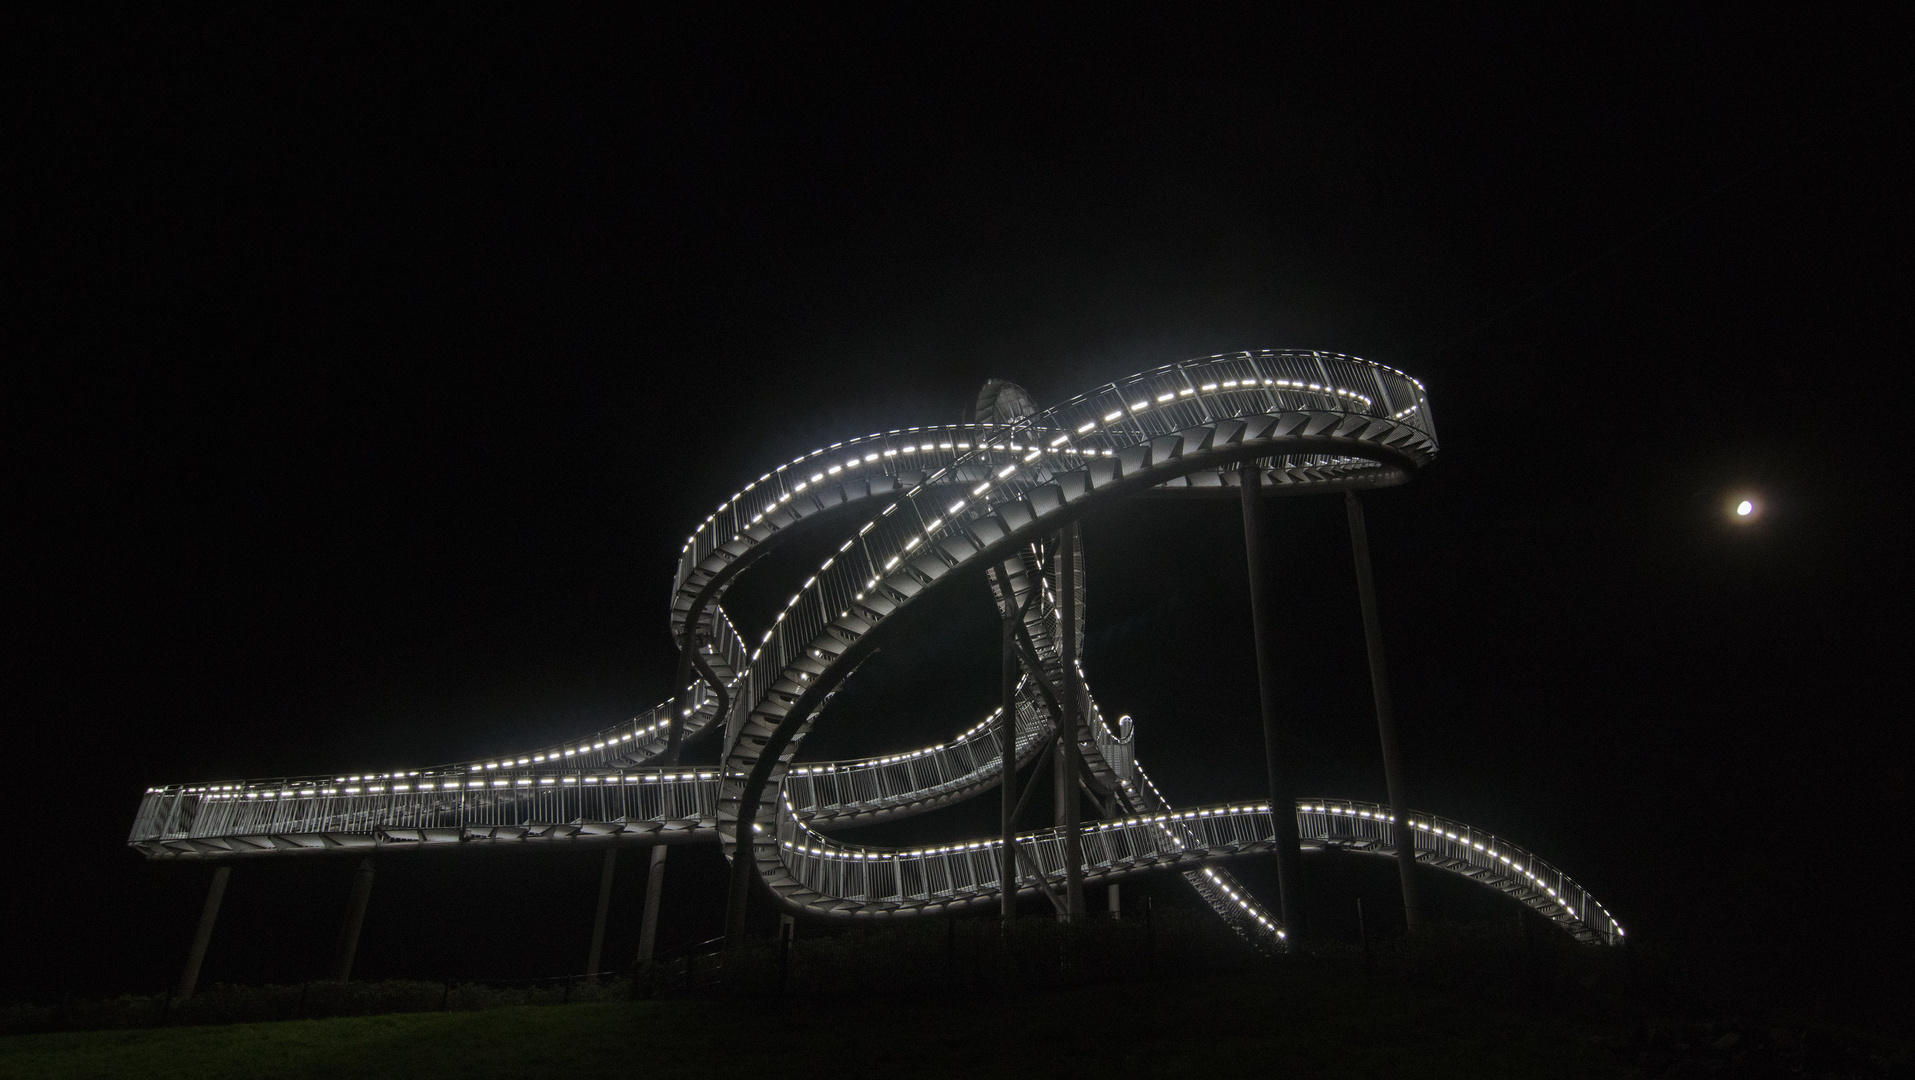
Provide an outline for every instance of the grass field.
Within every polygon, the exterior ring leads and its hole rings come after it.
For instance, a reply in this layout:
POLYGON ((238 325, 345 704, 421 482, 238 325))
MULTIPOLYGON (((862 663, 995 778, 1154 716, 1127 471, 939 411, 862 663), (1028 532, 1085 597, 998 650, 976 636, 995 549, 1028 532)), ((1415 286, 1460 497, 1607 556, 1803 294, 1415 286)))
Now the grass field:
POLYGON ((178 1028, 23 1035, 0 1039, 0 1077, 80 1078, 403 1077, 576 1077, 582 1075, 848 1077, 1242 1077, 1603 1077, 1628 1075, 1610 1051, 1625 1035, 1594 1018, 1504 1006, 1396 980, 1371 980, 1346 968, 1288 965, 1206 977, 1129 983, 1025 995, 1007 1003, 837 1000, 811 1003, 713 999, 616 1002, 178 1028))

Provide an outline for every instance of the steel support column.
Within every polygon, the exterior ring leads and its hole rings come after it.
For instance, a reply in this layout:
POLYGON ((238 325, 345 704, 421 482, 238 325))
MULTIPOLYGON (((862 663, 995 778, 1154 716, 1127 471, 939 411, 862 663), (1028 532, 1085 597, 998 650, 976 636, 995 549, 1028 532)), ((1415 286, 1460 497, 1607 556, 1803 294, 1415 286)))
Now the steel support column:
POLYGON ((177 989, 177 997, 184 999, 192 997, 232 868, 222 864, 214 870, 192 944, 177 989))
POLYGON ((1300 898, 1300 841, 1296 821, 1295 801, 1284 766, 1280 736, 1277 650, 1278 643, 1274 617, 1267 591, 1270 579, 1269 554, 1263 533, 1260 468, 1253 462, 1240 469, 1240 489, 1262 716, 1278 876, 1279 914, 1291 943, 1301 938, 1303 913, 1300 898))
POLYGON ((1365 519, 1360 500, 1354 491, 1347 491, 1345 501, 1363 619, 1388 798, 1392 807, 1400 882, 1407 926, 1412 930, 1422 925, 1422 907, 1415 875, 1415 830, 1410 826, 1405 777, 1395 723, 1369 553, 1365 519))
POLYGON ((1079 796, 1080 756, 1078 736, 1081 707, 1080 683, 1076 669, 1077 659, 1076 564, 1078 528, 1075 522, 1059 530, 1055 557, 1059 634, 1060 678, 1058 694, 1060 708, 1058 740, 1058 824, 1062 827, 1066 870, 1066 918, 1080 918, 1086 911, 1083 884, 1083 861, 1081 835, 1081 805, 1079 796))
MULTIPOLYGON (((729 956, 746 943, 748 930, 747 923, 751 887, 756 876, 755 857, 751 848, 752 826, 759 824, 755 821, 747 823, 740 818, 734 821, 734 847, 727 884, 724 945, 723 949, 729 956)), ((750 788, 750 774, 746 774, 745 787, 750 788)), ((741 799, 740 809, 742 815, 744 804, 741 799)))
POLYGON ((334 981, 345 982, 350 979, 374 877, 373 859, 367 857, 361 859, 355 871, 349 896, 347 915, 341 931, 334 973, 334 981))
POLYGON ((601 878, 586 971, 588 975, 597 975, 601 968, 602 953, 615 874, 617 847, 607 847, 602 862, 601 878))
MULTIPOLYGON (((1053 814, 1052 825, 1060 829, 1065 827, 1070 819, 1071 799, 1077 792, 1071 781, 1071 762, 1068 750, 1061 750, 1053 756, 1051 763, 1053 798, 1053 814)), ((1068 730, 1064 725, 1064 717, 1059 715, 1059 742, 1073 741, 1063 734, 1068 730)), ((1068 714, 1068 705, 1064 704, 1062 696, 1069 693, 1068 689, 1060 687, 1060 710, 1068 714)))
POLYGON ((1000 914, 1008 929, 1017 912, 1017 882, 1014 842, 1015 815, 1018 803, 1016 745, 1017 688, 1021 680, 1018 652, 1017 623, 1020 609, 1009 587, 1010 577, 1000 572, 1005 613, 1002 623, 1000 748, 1001 760, 1001 842, 998 854, 1000 890, 1000 914))
MULTIPOLYGON (((695 654, 699 644, 693 622, 698 613, 695 607, 688 615, 677 675, 678 690, 668 722, 667 747, 659 763, 665 766, 677 766, 682 749, 683 726, 691 707, 695 654)), ((648 966, 654 959, 658 914, 662 899, 668 849, 663 843, 654 843, 648 872, 637 961, 640 966, 648 966)))
POLYGON ((656 935, 667 858, 670 848, 662 843, 654 843, 648 872, 645 904, 642 914, 637 963, 642 967, 651 965, 655 955, 656 935))
MULTIPOLYGON (((741 799, 738 809, 739 815, 734 822, 734 846, 727 882, 724 927, 724 953, 732 956, 747 940, 747 920, 752 882, 758 877, 751 839, 760 822, 745 820, 746 803, 741 799)), ((776 758, 775 752, 767 759, 761 759, 757 766, 758 776, 764 776, 776 758)), ((721 746, 719 767, 721 774, 725 766, 728 748, 721 746)), ((745 790, 752 789, 752 773, 742 778, 745 790)), ((654 873, 663 873, 655 862, 654 873)))

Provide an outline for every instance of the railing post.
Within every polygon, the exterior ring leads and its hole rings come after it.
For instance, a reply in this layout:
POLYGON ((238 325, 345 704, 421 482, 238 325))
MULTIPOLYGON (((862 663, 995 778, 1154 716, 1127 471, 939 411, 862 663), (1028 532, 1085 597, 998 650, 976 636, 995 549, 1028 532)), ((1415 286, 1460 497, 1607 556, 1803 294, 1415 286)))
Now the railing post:
POLYGON ((1276 628, 1267 591, 1269 584, 1269 555, 1263 532, 1261 497, 1261 468, 1254 462, 1247 462, 1239 471, 1240 489, 1267 769, 1270 791, 1274 847, 1278 873, 1279 913, 1290 942, 1296 943, 1302 935, 1302 906, 1300 900, 1300 841, 1296 820, 1296 805, 1284 767, 1280 737, 1276 628))
POLYGON ((1415 931, 1424 919, 1415 873, 1415 831, 1410 822, 1405 779, 1394 716, 1368 547, 1366 523, 1361 503, 1355 491, 1347 491, 1345 501, 1366 639, 1376 715, 1384 767, 1387 793, 1392 805, 1398 867, 1407 928, 1415 931))
POLYGON ((597 975, 601 969, 602 952, 614 882, 617 853, 617 847, 611 846, 606 849, 602 862, 601 877, 586 971, 587 975, 597 975))
POLYGON ((214 870, 196 930, 177 990, 177 997, 183 1000, 192 996, 230 875, 231 866, 221 865, 214 870))
POLYGON ((361 859, 355 871, 350 892, 346 920, 342 927, 334 975, 335 982, 346 982, 350 980, 353 966, 374 877, 373 859, 367 857, 361 859))

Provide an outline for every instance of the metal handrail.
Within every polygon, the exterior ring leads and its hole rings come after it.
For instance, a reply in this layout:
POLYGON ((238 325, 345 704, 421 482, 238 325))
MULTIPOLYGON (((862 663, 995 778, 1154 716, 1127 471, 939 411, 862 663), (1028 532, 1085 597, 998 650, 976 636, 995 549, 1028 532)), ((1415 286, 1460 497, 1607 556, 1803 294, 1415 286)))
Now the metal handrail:
MULTIPOLYGON (((945 910, 998 902, 997 838, 912 848, 886 848, 842 843, 808 829, 788 814, 779 821, 778 839, 786 864, 803 885, 854 909, 847 913, 867 916, 945 910)), ((1612 915, 1569 876, 1514 843, 1447 818, 1411 812, 1418 862, 1467 877, 1510 895, 1582 940, 1614 944, 1624 935, 1612 915)), ((1085 880, 1109 880, 1156 868, 1201 865, 1206 859, 1268 850, 1275 841, 1268 803, 1217 805, 1087 823, 1082 834, 1085 880)), ((1296 802, 1297 822, 1306 849, 1335 845, 1349 851, 1394 856, 1399 826, 1382 803, 1307 799, 1296 802)), ((1020 833, 1015 842, 1031 854, 1043 874, 1021 873, 1014 885, 1021 894, 1037 892, 1040 878, 1054 884, 1063 881, 1063 830, 1057 827, 1020 833)))

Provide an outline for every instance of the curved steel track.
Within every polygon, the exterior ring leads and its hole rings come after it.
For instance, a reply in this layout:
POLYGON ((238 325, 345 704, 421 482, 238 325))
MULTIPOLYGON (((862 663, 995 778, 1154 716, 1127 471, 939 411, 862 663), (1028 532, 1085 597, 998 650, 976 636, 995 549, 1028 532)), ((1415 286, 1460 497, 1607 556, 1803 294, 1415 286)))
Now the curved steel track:
MULTIPOLYGON (((1076 734, 1088 789, 1107 815, 1082 829, 1083 871, 1087 883, 1173 866, 1241 933, 1282 935, 1276 920, 1222 866, 1223 858, 1269 849, 1274 833, 1268 802, 1172 809, 1136 763, 1129 722, 1107 723, 1078 671, 1062 671, 1054 577, 1047 573, 1058 527, 1123 498, 1238 497, 1238 469, 1256 467, 1270 495, 1332 491, 1402 484, 1438 450, 1424 388, 1404 373, 1338 354, 1293 351, 1227 354, 1150 370, 1041 412, 1013 385, 988 385, 971 424, 908 428, 830 445, 769 472, 726 501, 688 537, 675 576, 670 613, 674 641, 694 640, 701 677, 684 697, 683 738, 719 737, 718 765, 661 767, 673 702, 583 738, 512 755, 422 769, 153 787, 144 796, 128 843, 149 857, 213 860, 492 843, 714 842, 734 859, 742 821, 758 877, 789 907, 838 918, 909 916, 998 903, 998 838, 915 848, 879 848, 831 839, 831 830, 919 814, 973 797, 1002 782, 1000 738, 1013 738, 1020 767, 1038 756, 1056 727, 1040 687, 1075 684, 1089 706, 1076 734), (901 611, 971 575, 989 575, 1001 611, 1022 605, 1033 651, 1008 726, 999 710, 943 744, 834 763, 798 761, 799 748, 832 693, 891 632, 901 611), (724 613, 725 594, 763 556, 798 537, 828 535, 843 542, 791 596, 769 626, 748 640, 724 613)), ((1508 841, 1433 815, 1410 813, 1407 830, 1383 805, 1305 798, 1294 808, 1305 850, 1333 848, 1392 856, 1403 834, 1412 836, 1418 861, 1512 896, 1586 942, 1617 943, 1623 932, 1606 910, 1563 873, 1508 841)), ((1062 833, 1048 828, 1019 838, 1031 857, 1012 887, 1031 895, 1064 878, 1062 833)))

